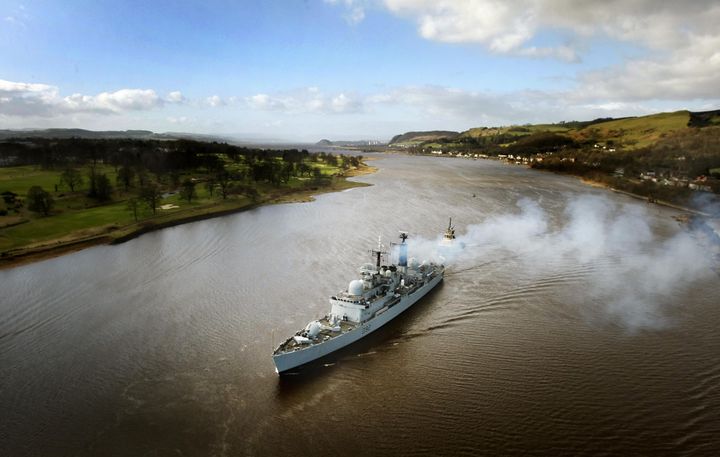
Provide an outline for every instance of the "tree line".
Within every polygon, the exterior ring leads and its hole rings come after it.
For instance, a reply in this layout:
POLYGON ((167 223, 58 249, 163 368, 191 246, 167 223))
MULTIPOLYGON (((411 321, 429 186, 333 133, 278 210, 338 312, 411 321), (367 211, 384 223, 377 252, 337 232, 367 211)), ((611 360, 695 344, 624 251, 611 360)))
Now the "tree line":
MULTIPOLYGON (((0 142, 0 164, 5 166, 34 165, 46 170, 57 170, 59 183, 54 187, 57 194, 59 186, 72 194, 82 192, 89 198, 101 203, 111 201, 114 195, 123 194, 128 200, 128 208, 137 220, 138 210, 144 206, 155 214, 164 192, 178 190, 181 197, 189 202, 197 197, 198 185, 203 185, 209 196, 225 199, 234 194, 242 194, 254 201, 259 197, 258 185, 263 183, 275 187, 286 185, 293 177, 304 179, 310 184, 319 185, 330 179, 321 171, 321 164, 345 170, 361 165, 362 157, 338 156, 326 152, 312 153, 303 149, 288 149, 272 150, 231 145, 225 143, 184 140, 88 139, 19 139, 0 142), (104 172, 109 166, 114 170, 115 182, 104 172)), ((47 216, 54 205, 53 194, 35 185, 27 195, 28 209, 47 216)))

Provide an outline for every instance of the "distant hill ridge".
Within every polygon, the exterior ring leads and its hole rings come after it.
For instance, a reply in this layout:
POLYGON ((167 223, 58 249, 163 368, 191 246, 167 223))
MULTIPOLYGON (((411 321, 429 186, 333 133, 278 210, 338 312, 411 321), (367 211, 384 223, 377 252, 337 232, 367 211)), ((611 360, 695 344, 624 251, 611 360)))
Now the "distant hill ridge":
POLYGON ((155 133, 151 131, 143 130, 105 131, 94 131, 74 128, 70 129, 58 128, 51 128, 49 129, 36 129, 6 130, 0 130, 0 138, 144 138, 151 138, 155 133))
POLYGON ((574 121, 551 124, 531 124, 496 127, 482 127, 472 128, 461 133, 444 131, 410 132, 393 137, 389 145, 405 144, 410 146, 435 147, 438 140, 447 147, 466 147, 473 144, 481 146, 490 144, 501 145, 513 145, 521 139, 531 137, 541 137, 544 142, 547 134, 553 134, 557 138, 565 137, 581 144, 598 142, 631 150, 652 145, 671 134, 694 128, 720 126, 720 110, 693 112, 684 110, 675 112, 653 114, 644 116, 617 118, 600 118, 589 121, 574 121))
POLYGON ((158 133, 147 130, 121 130, 97 131, 75 128, 50 128, 48 129, 36 129, 0 130, 0 140, 34 138, 61 139, 75 138, 88 139, 120 139, 167 140, 188 139, 202 141, 229 141, 228 139, 215 135, 186 133, 180 132, 172 132, 158 133))
POLYGON ((331 146, 348 147, 352 147, 373 146, 384 145, 384 143, 380 141, 376 140, 339 140, 333 141, 326 139, 322 139, 315 144, 318 146, 331 146))
POLYGON ((389 143, 391 145, 400 143, 432 141, 444 138, 451 139, 458 137, 461 132, 436 130, 434 131, 413 131, 394 136, 389 143))

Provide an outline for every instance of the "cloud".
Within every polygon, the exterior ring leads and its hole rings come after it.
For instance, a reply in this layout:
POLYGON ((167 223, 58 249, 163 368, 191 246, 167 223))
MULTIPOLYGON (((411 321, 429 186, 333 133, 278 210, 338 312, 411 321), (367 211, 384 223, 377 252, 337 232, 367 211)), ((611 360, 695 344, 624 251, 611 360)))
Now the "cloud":
POLYGON ((496 95, 475 91, 469 91, 453 88, 438 86, 408 86, 394 89, 388 92, 371 96, 369 102, 376 104, 391 104, 403 105, 421 110, 430 115, 435 116, 463 118, 472 117, 481 118, 492 112, 496 116, 510 114, 511 109, 509 105, 496 95))
POLYGON ((166 120, 170 123, 176 125, 181 125, 186 124, 193 123, 196 121, 194 118, 190 118, 185 116, 174 117, 170 116, 172 117, 167 117, 166 120))
POLYGON ((181 104, 186 102, 187 100, 184 96, 180 91, 172 91, 166 96, 165 101, 169 103, 174 103, 181 104))
POLYGON ((57 87, 45 84, 15 82, 0 80, 0 115, 26 117, 36 116, 41 117, 49 117, 77 113, 91 113, 112 114, 130 111, 145 111, 163 106, 163 101, 153 90, 145 89, 123 89, 112 92, 104 92, 94 95, 75 94, 61 98, 57 87))
MULTIPOLYGON (((302 114, 331 115, 362 115, 395 120, 409 129, 442 126, 457 130, 480 126, 495 126, 528 123, 539 123, 589 119, 600 117, 618 117, 649 114, 663 110, 655 105, 639 100, 625 102, 620 100, 595 100, 579 87, 572 90, 556 91, 525 90, 505 92, 480 91, 433 85, 401 86, 373 93, 363 94, 343 92, 329 94, 316 87, 272 94, 260 93, 239 99, 238 104, 252 110, 292 115, 302 114)), ((704 104, 698 104, 695 108, 700 109, 704 104)))
POLYGON ((580 61, 583 44, 592 38, 610 39, 636 45, 645 49, 645 56, 625 60, 623 64, 579 75, 577 98, 615 100, 656 100, 718 99, 717 90, 720 85, 720 13, 720 4, 715 0, 701 0, 690 2, 679 2, 648 0, 610 0, 601 2, 568 0, 403 0, 384 0, 382 4, 393 14, 414 21, 421 36, 429 40, 448 43, 476 43, 495 53, 537 58, 555 58, 571 62, 580 61), (551 46, 538 46, 533 42, 544 33, 564 36, 567 43, 551 46))
POLYGON ((285 112, 290 113, 342 114, 363 112, 363 100, 348 93, 326 94, 316 87, 307 88, 274 94, 259 93, 245 98, 245 105, 256 110, 285 112))
POLYGON ((693 37, 693 45, 669 53, 667 58, 663 59, 644 58, 625 62, 621 65, 583 74, 579 79, 580 88, 578 97, 614 101, 632 101, 658 99, 667 100, 716 99, 720 98, 720 35, 714 36, 693 37))
POLYGON ((58 91, 56 87, 45 84, 14 82, 3 80, 0 80, 0 114, 15 116, 26 116, 30 115, 47 116, 51 114, 60 102, 58 91))
POLYGON ((677 2, 650 0, 610 0, 601 2, 568 0, 507 0, 500 2, 493 0, 383 0, 384 6, 394 14, 414 20, 417 24, 419 33, 426 39, 454 43, 481 43, 496 52, 512 52, 521 49, 543 29, 565 30, 581 37, 604 35, 621 40, 638 43, 654 48, 669 49, 686 46, 691 40, 691 30, 698 34, 718 34, 716 25, 720 16, 720 7, 715 0, 702 0, 691 2, 677 2))
POLYGON ((365 19, 365 15, 366 1, 362 0, 323 0, 328 4, 334 5, 339 4, 343 4, 348 12, 343 17, 348 24, 353 25, 359 24, 361 22, 365 19))
POLYGON ((3 22, 7 23, 9 26, 13 26, 18 27, 25 30, 28 26, 28 21, 31 19, 29 15, 26 11, 24 5, 19 5, 2 18, 3 22))
POLYGON ((71 112, 118 113, 128 111, 145 111, 163 106, 163 101, 153 90, 147 89, 122 89, 114 92, 103 92, 95 96, 76 94, 63 98, 59 104, 60 109, 71 112))
POLYGON ((261 93, 259 94, 253 95, 246 98, 246 101, 249 107, 259 110, 285 110, 289 108, 284 101, 276 97, 272 97, 267 94, 261 93))
POLYGON ((227 102, 217 95, 214 95, 207 98, 206 101, 207 104, 212 107, 219 107, 227 105, 227 102))

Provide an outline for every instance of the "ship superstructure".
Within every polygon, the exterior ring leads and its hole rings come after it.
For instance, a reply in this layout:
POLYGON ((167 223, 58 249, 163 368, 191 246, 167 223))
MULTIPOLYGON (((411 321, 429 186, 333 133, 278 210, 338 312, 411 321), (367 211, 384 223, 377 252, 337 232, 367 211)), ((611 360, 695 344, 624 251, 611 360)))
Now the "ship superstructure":
POLYGON ((359 278, 351 281, 346 289, 335 295, 330 297, 331 312, 321 319, 310 322, 307 326, 285 341, 274 350, 273 357, 277 372, 281 374, 331 353, 356 341, 382 326, 410 307, 442 281, 445 269, 443 265, 425 261, 421 263, 412 258, 408 261, 407 232, 400 232, 401 242, 397 244, 398 252, 398 264, 384 265, 383 261, 388 255, 379 239, 378 248, 371 251, 374 263, 367 263, 361 266, 358 271, 359 278))
POLYGON ((452 223, 452 219, 450 217, 448 227, 445 232, 443 238, 440 243, 440 247, 450 247, 454 246, 455 240, 456 239, 455 234, 455 229, 452 223))

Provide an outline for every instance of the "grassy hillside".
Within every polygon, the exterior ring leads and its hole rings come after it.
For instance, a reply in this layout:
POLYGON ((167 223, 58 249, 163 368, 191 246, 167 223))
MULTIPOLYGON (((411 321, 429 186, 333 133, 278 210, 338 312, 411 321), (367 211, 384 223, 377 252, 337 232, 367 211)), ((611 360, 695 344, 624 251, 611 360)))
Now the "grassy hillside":
POLYGON ((394 136, 390 141, 390 145, 411 144, 419 144, 428 141, 436 141, 440 139, 451 139, 460 135, 460 132, 450 131, 419 131, 417 132, 407 132, 403 134, 394 136))
POLYGON ((467 152, 495 155, 503 153, 505 148, 535 143, 535 139, 547 140, 547 134, 552 134, 560 140, 554 150, 569 144, 565 139, 569 140, 577 147, 594 147, 598 145, 614 151, 635 151, 649 147, 672 135, 699 128, 706 128, 720 125, 720 110, 697 113, 681 111, 615 119, 609 118, 601 118, 588 121, 575 121, 550 124, 517 125, 496 127, 481 127, 473 128, 456 135, 443 135, 449 132, 412 132, 396 136, 390 146, 399 146, 417 153, 438 152, 450 153, 467 152))
POLYGON ((497 157, 511 163, 575 175, 619 189, 646 196, 650 201, 661 200, 693 206, 698 198, 719 198, 712 195, 720 193, 720 110, 701 112, 682 111, 616 119, 608 118, 552 124, 521 125, 497 127, 481 127, 470 129, 453 138, 434 139, 402 148, 409 153, 450 155, 460 157, 497 157))
POLYGON ((498 135, 507 135, 513 137, 520 137, 540 132, 565 133, 569 131, 570 127, 560 124, 536 124, 534 125, 511 126, 503 127, 485 127, 473 128, 461 133, 460 137, 467 138, 475 138, 490 137, 498 135))
POLYGON ((608 143, 628 149, 636 149, 649 146, 666 137, 671 133, 687 129, 690 121, 690 111, 680 111, 671 113, 663 113, 640 117, 619 119, 594 124, 578 130, 571 130, 566 133, 580 143, 589 142, 597 142, 608 143))

